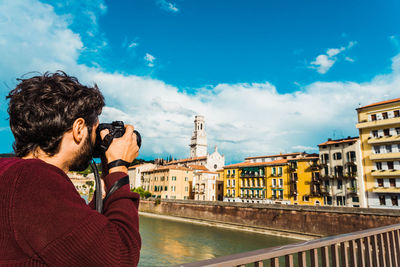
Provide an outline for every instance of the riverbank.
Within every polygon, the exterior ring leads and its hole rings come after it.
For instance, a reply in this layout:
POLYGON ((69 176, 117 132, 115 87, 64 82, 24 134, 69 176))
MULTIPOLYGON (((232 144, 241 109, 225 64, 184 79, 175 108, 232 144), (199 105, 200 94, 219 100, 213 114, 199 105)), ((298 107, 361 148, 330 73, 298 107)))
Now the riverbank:
POLYGON ((165 215, 158 214, 146 212, 139 212, 139 215, 143 216, 163 219, 182 222, 197 224, 207 226, 216 227, 235 230, 260 234, 276 236, 297 239, 300 241, 306 241, 316 239, 322 237, 321 235, 309 235, 302 233, 298 233, 291 231, 285 231, 281 230, 277 231, 276 229, 270 229, 263 227, 258 227, 240 224, 234 223, 229 223, 211 220, 204 219, 200 219, 185 217, 181 217, 165 215))
POLYGON ((138 211, 148 213, 179 218, 193 222, 236 229, 241 230, 258 232, 262 232, 268 235, 273 235, 289 237, 304 240, 347 233, 394 224, 400 223, 400 210, 368 209, 358 208, 305 206, 287 205, 255 204, 251 203, 213 202, 186 200, 159 200, 150 199, 141 201, 138 211))

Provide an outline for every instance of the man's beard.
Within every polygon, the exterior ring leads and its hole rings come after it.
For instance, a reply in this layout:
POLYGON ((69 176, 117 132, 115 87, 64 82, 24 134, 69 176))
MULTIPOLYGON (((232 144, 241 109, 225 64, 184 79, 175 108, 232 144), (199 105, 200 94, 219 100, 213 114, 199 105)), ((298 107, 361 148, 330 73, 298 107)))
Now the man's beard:
POLYGON ((90 161, 92 158, 93 150, 93 146, 94 146, 91 141, 90 134, 89 134, 87 138, 84 142, 82 147, 73 160, 71 161, 69 169, 71 171, 83 171, 89 167, 90 161))

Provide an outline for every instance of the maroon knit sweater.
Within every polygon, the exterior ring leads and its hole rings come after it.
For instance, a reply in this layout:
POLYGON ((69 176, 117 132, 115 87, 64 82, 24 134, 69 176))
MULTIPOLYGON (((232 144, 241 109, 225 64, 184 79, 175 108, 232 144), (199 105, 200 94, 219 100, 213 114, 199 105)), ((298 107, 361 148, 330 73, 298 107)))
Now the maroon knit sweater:
MULTIPOLYGON (((37 159, 30 159, 26 160, 16 158, 0 159, 0 266, 137 266, 141 244, 138 213, 139 195, 130 192, 128 184, 113 193, 104 205, 104 215, 100 214, 93 209, 93 201, 89 207, 78 193, 69 178, 61 169, 37 159)), ((107 175, 104 179, 107 192, 115 182, 125 176, 124 172, 117 172, 107 175)))

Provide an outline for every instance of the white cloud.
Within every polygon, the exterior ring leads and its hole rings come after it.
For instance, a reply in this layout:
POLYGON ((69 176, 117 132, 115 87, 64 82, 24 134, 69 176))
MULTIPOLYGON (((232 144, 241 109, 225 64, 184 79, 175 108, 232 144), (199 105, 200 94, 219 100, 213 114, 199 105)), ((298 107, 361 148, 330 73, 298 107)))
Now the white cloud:
MULTIPOLYGON (((27 1, 14 0, 6 4, 0 4, 0 51, 6 51, 0 58, 0 80, 8 82, 12 88, 14 79, 27 71, 37 70, 41 71, 63 69, 68 73, 77 76, 83 84, 97 83, 105 96, 107 105, 101 117, 102 121, 122 120, 135 125, 136 129, 142 133, 143 143, 140 157, 166 156, 171 154, 175 157, 186 157, 189 153, 189 144, 192 132, 194 115, 201 114, 205 116, 209 148, 217 144, 221 153, 225 154, 228 162, 242 161, 244 157, 271 153, 290 152, 295 150, 315 152, 316 146, 331 137, 333 131, 353 136, 358 134, 355 126, 357 115, 355 110, 360 102, 363 105, 386 99, 397 98, 400 85, 400 55, 393 58, 392 70, 391 74, 379 75, 370 81, 362 83, 348 82, 316 82, 303 86, 297 91, 290 93, 279 93, 275 86, 267 82, 261 83, 220 84, 210 87, 197 89, 195 95, 188 95, 181 90, 162 81, 146 77, 107 72, 77 63, 83 45, 79 35, 71 31, 67 19, 63 16, 57 16, 51 7, 33 0, 27 1)), ((331 59, 327 54, 317 61, 328 66, 331 59)), ((6 117, 6 106, 0 101, 2 118, 6 117)), ((149 63, 155 62, 155 57, 149 54, 149 63)), ((6 89, 1 86, 2 94, 6 95, 6 89)))
POLYGON ((146 64, 150 67, 154 67, 154 62, 156 58, 152 55, 148 53, 147 52, 144 58, 146 62, 147 61, 148 64, 146 64))
MULTIPOLYGON (((330 70, 330 69, 335 63, 338 59, 337 56, 341 53, 348 49, 352 48, 358 42, 352 41, 351 40, 347 46, 348 47, 332 48, 327 50, 326 54, 322 54, 317 56, 315 60, 310 63, 311 64, 310 68, 316 69, 320 74, 324 74, 330 70)), ((345 60, 352 62, 354 62, 354 60, 346 56, 345 60)))
POLYGON ((325 74, 333 65, 336 61, 337 60, 330 59, 329 56, 325 55, 319 55, 316 59, 315 61, 311 62, 311 64, 316 66, 318 72, 322 74, 325 74))
POLYGON ((139 44, 137 42, 133 42, 127 47, 130 48, 137 47, 139 44))
POLYGON ((353 59, 349 57, 345 57, 345 60, 350 62, 354 62, 354 59, 353 59))
POLYGON ((165 0, 158 0, 157 2, 159 6, 163 9, 167 11, 174 12, 174 13, 179 11, 179 10, 176 6, 176 5, 172 3, 165 0))

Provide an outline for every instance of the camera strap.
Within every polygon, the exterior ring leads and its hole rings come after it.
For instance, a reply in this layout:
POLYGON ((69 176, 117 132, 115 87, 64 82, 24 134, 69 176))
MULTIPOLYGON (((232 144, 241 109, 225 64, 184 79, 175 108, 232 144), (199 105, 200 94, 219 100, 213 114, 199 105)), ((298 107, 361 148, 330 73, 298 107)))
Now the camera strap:
POLYGON ((107 199, 116 191, 123 186, 129 184, 129 176, 126 176, 120 179, 121 180, 116 181, 110 189, 103 201, 103 205, 105 204, 107 199))
POLYGON ((107 169, 110 169, 114 167, 120 166, 124 166, 128 168, 129 168, 130 164, 130 163, 121 159, 117 159, 119 160, 111 161, 113 162, 108 163, 107 167, 109 168, 107 169))

